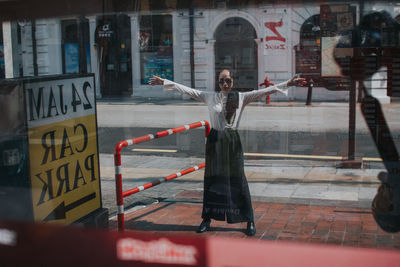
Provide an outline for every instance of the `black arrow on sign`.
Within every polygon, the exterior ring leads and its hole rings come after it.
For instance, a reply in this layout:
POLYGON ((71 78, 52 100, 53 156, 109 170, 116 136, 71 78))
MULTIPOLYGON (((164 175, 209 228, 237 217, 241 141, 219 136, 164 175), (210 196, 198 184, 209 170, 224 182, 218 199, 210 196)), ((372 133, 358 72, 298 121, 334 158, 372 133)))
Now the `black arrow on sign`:
POLYGON ((88 195, 74 202, 73 202, 66 206, 64 201, 59 204, 44 220, 45 221, 56 220, 65 219, 66 217, 66 212, 67 212, 83 204, 88 201, 92 200, 96 197, 96 193, 95 192, 93 193, 88 195))

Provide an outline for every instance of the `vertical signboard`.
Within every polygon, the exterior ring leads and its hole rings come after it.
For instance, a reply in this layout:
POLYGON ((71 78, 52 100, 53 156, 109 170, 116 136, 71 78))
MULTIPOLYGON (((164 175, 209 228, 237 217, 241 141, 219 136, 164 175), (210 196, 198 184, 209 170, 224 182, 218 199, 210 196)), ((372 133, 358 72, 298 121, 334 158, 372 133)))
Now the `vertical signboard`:
POLYGON ((28 129, 30 168, 30 180, 32 192, 32 200, 34 220, 39 221, 47 221, 65 223, 72 223, 101 207, 97 135, 95 92, 94 75, 87 76, 71 76, 71 78, 60 77, 51 79, 41 79, 29 81, 24 84, 26 107, 26 116, 28 129))
POLYGON ((264 35, 264 39, 262 43, 264 47, 264 52, 265 60, 274 64, 269 64, 268 71, 271 72, 279 72, 288 70, 290 67, 291 47, 289 47, 290 43, 290 20, 287 12, 283 12, 283 10, 277 10, 277 12, 273 14, 265 14, 263 17, 264 35))
POLYGON ((296 73, 298 73, 308 80, 312 79, 314 86, 320 86, 321 68, 321 42, 320 19, 320 15, 313 15, 304 22, 300 29, 300 43, 295 46, 296 56, 296 73))
POLYGON ((321 11, 321 22, 320 20, 322 38, 321 39, 321 76, 326 77, 338 77, 342 76, 340 67, 336 62, 335 57, 346 60, 352 56, 353 51, 351 47, 352 41, 352 33, 351 31, 355 25, 355 17, 356 12, 355 7, 345 4, 340 5, 321 5, 320 9, 321 11), (336 47, 342 38, 341 48, 336 48, 336 47))
POLYGON ((321 51, 321 76, 324 82, 324 87, 330 90, 349 90, 351 87, 351 80, 349 76, 341 74, 349 69, 351 64, 351 59, 353 56, 352 41, 353 35, 352 31, 355 26, 356 18, 356 7, 348 4, 336 4, 332 5, 320 5, 321 51))
POLYGON ((264 55, 286 55, 288 48, 289 24, 289 19, 286 13, 278 13, 276 14, 269 14, 264 16, 265 38, 264 37, 265 43, 264 55))

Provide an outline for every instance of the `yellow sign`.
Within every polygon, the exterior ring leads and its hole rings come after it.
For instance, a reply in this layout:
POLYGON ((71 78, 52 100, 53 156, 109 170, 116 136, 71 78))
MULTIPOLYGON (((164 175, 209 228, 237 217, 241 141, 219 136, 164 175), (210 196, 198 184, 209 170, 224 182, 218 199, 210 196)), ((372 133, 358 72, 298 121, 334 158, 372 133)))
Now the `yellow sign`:
POLYGON ((35 221, 47 221, 63 223, 72 223, 101 207, 98 155, 94 79, 92 75, 78 78, 35 82, 25 84, 25 95, 27 106, 27 113, 29 144, 30 168, 30 179, 32 191, 32 200, 34 217, 35 221))

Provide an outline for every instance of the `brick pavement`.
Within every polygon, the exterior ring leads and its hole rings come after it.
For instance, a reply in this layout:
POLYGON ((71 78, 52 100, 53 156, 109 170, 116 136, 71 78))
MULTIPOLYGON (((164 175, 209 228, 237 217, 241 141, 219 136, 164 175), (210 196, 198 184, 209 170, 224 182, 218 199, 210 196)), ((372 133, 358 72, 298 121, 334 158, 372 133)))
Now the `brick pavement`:
MULTIPOLYGON (((253 206, 257 231, 255 237, 247 237, 243 232, 246 227, 246 223, 233 224, 217 221, 212 221, 211 230, 201 235, 208 236, 214 236, 257 239, 259 240, 288 241, 306 243, 329 244, 356 247, 365 247, 396 250, 400 248, 400 233, 394 234, 383 232, 376 224, 369 209, 343 207, 339 206, 326 206, 283 203, 253 202, 253 206)), ((132 229, 162 234, 200 235, 194 232, 201 220, 201 193, 191 191, 182 191, 174 200, 161 202, 147 206, 133 212, 125 213, 126 218, 125 222, 127 230, 132 229)), ((116 219, 112 218, 110 222, 110 228, 117 228, 116 219)))

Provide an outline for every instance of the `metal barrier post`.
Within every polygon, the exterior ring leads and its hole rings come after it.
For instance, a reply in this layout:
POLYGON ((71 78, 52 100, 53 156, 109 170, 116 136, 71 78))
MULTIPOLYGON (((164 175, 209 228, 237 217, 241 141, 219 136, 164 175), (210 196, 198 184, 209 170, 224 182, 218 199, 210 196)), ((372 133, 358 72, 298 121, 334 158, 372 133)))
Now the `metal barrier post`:
POLYGON ((135 138, 126 140, 120 142, 115 146, 114 153, 115 178, 116 184, 116 196, 117 208, 118 228, 119 232, 124 230, 124 206, 123 199, 124 197, 138 192, 159 184, 176 178, 199 169, 205 167, 204 163, 182 171, 168 176, 154 182, 143 185, 143 186, 132 189, 125 192, 123 190, 122 183, 121 152, 123 148, 131 145, 136 144, 163 137, 177 133, 200 127, 205 126, 205 138, 206 140, 210 131, 210 126, 208 121, 202 120, 204 121, 197 122, 190 124, 162 131, 155 134, 150 134, 135 138))
POLYGON ((307 96, 306 105, 311 105, 312 97, 312 91, 314 84, 313 84, 314 82, 311 78, 309 81, 309 84, 307 96))
POLYGON ((116 182, 116 192, 117 210, 118 224, 118 228, 121 232, 124 228, 124 209, 122 193, 122 184, 121 163, 121 151, 123 147, 128 146, 127 142, 125 141, 121 141, 123 142, 119 142, 115 148, 114 153, 115 178, 116 182))

